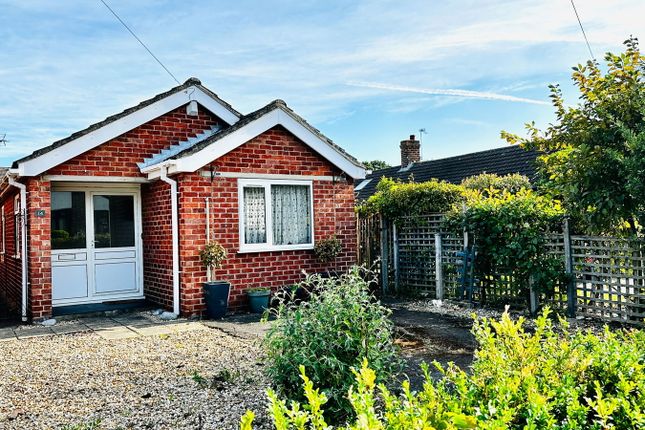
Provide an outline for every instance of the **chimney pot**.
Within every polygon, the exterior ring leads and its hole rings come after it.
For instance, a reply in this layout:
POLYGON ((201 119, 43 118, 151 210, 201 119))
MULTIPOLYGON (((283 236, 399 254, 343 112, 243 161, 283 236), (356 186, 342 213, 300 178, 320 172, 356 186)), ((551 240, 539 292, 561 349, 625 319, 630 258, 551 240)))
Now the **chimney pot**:
POLYGON ((420 141, 415 138, 415 135, 410 135, 409 140, 404 140, 400 142, 401 160, 401 166, 403 167, 408 165, 420 161, 420 141))

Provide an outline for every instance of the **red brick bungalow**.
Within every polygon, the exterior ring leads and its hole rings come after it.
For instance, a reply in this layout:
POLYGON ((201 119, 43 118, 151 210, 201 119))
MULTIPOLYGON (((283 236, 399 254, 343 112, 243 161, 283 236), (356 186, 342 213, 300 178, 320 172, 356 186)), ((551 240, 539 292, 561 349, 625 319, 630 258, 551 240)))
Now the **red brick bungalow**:
POLYGON ((181 315, 200 315, 204 310, 202 284, 208 276, 197 255, 209 236, 225 246, 229 256, 214 277, 232 283, 230 305, 236 309, 245 306, 245 289, 266 285, 274 288, 299 281, 303 271, 343 270, 356 261, 356 244, 353 183, 366 175, 363 166, 278 100, 248 115, 242 115, 193 78, 174 88, 15 161, 0 183, 1 233, 0 284, 10 308, 25 318, 46 318, 69 306, 111 303, 145 299, 181 315), (335 234, 343 243, 343 251, 332 264, 321 265, 312 252, 315 241, 335 234))

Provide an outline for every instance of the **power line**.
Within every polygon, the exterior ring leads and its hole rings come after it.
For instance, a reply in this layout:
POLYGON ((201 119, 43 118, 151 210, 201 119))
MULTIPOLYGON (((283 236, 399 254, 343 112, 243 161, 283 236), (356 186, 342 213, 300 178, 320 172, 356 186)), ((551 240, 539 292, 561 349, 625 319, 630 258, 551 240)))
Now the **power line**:
POLYGON ((105 0, 100 0, 104 5, 130 33, 146 50, 156 61, 172 78, 178 85, 182 85, 179 81, 175 76, 159 59, 144 43, 134 32, 119 16, 106 2, 105 0))
POLYGON ((575 5, 574 0, 570 0, 575 14, 582 32, 585 41, 592 59, 593 60, 595 61, 595 57, 593 53, 589 42, 582 23, 578 13, 575 5))

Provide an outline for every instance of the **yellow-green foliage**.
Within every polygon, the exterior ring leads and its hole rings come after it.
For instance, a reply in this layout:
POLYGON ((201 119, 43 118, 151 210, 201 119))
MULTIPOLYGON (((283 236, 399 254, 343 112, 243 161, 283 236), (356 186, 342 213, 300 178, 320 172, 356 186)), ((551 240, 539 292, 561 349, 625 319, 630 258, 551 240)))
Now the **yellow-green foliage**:
POLYGON ((461 185, 467 190, 479 191, 486 196, 488 195, 490 190, 497 190, 501 191, 505 190, 513 194, 514 194, 524 189, 531 189, 531 184, 529 180, 526 176, 518 174, 512 174, 501 176, 494 174, 482 173, 482 174, 466 178, 462 181, 461 185))
MULTIPOLYGON (((320 430, 337 428, 351 430, 513 429, 617 429, 645 429, 645 331, 605 331, 598 335, 587 332, 569 333, 565 320, 555 328, 549 317, 549 311, 545 310, 536 322, 536 330, 525 331, 523 318, 514 321, 505 313, 500 321, 477 319, 473 329, 479 345, 470 375, 451 364, 446 370, 435 364, 445 376, 438 382, 432 382, 425 367, 426 380, 420 393, 411 392, 408 381, 402 383, 402 395, 395 395, 382 385, 376 385, 377 376, 365 360, 360 370, 354 372, 356 383, 349 391, 348 396, 356 416, 355 420, 341 427, 331 427, 324 421, 322 410, 327 400, 324 394, 315 389, 302 368, 301 372, 307 404, 292 403, 288 405, 271 392, 269 410, 274 420, 276 430, 305 429, 320 430)), ((250 411, 243 417, 241 430, 251 430, 253 415, 250 411)))
POLYGON ((411 216, 445 212, 451 209, 454 204, 463 200, 463 187, 441 181, 432 180, 427 182, 417 183, 412 182, 406 183, 383 177, 377 187, 377 192, 358 208, 358 212, 362 215, 369 215, 379 213, 390 220, 395 220, 403 216, 411 216))

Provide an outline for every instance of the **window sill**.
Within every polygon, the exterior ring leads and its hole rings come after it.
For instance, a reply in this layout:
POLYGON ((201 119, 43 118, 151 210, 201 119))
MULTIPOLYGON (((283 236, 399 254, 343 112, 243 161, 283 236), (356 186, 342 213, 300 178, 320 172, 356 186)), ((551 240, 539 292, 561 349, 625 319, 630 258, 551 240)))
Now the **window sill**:
POLYGON ((283 251, 290 251, 311 250, 315 249, 313 244, 303 244, 301 245, 294 245, 276 246, 272 246, 268 245, 260 247, 247 247, 241 246, 237 252, 239 254, 257 253, 283 251))

